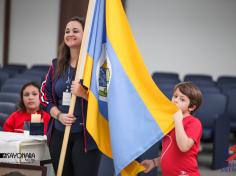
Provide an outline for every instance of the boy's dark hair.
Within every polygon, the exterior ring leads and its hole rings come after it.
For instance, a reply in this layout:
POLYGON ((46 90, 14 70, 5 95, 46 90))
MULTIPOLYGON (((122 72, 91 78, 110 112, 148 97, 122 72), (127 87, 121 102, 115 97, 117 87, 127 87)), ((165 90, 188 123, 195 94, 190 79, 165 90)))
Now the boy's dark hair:
POLYGON ((174 93, 178 88, 180 92, 185 95, 190 99, 190 103, 189 107, 191 107, 195 105, 197 107, 190 113, 192 114, 199 108, 202 102, 202 94, 200 90, 197 86, 190 82, 184 82, 177 84, 174 89, 174 93))
POLYGON ((30 82, 29 82, 23 85, 22 89, 21 87, 20 98, 18 106, 18 109, 23 112, 27 111, 26 110, 26 107, 23 100, 23 92, 28 86, 32 86, 38 89, 38 90, 40 94, 40 85, 39 87, 38 83, 32 81, 30 82))

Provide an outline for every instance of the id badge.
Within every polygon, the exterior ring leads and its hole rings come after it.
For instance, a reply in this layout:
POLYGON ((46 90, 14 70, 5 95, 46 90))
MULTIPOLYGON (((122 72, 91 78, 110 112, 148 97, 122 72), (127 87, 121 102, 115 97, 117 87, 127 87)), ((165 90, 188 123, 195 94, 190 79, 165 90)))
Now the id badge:
POLYGON ((63 92, 62 103, 62 105, 67 106, 71 105, 70 104, 71 94, 70 92, 63 92))

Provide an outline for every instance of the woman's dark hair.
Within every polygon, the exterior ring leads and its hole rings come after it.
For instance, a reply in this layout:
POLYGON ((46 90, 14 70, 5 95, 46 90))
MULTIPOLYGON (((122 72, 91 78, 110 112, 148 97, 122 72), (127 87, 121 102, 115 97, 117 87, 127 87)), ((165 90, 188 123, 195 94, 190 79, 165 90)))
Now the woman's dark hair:
POLYGON ((33 82, 29 82, 23 85, 23 87, 21 89, 20 96, 20 100, 18 105, 18 109, 21 111, 25 112, 26 110, 26 109, 23 99, 23 93, 25 89, 29 86, 33 86, 37 88, 40 93, 40 85, 39 87, 38 83, 31 81, 33 82))
POLYGON ((202 102, 202 94, 200 90, 197 86, 190 82, 184 82, 177 84, 174 89, 174 93, 178 88, 180 92, 185 95, 190 99, 190 103, 189 107, 191 107, 195 105, 197 107, 190 113, 192 114, 199 108, 202 102))
MULTIPOLYGON (((60 44, 59 48, 58 55, 57 67, 56 65, 55 76, 56 78, 60 76, 65 76, 62 74, 64 74, 66 70, 69 65, 70 54, 70 50, 68 46, 64 43, 64 41, 60 44)), ((75 16, 71 18, 67 23, 72 22, 70 21, 75 21, 79 22, 82 26, 83 30, 84 29, 85 21, 85 19, 81 17, 75 16)))

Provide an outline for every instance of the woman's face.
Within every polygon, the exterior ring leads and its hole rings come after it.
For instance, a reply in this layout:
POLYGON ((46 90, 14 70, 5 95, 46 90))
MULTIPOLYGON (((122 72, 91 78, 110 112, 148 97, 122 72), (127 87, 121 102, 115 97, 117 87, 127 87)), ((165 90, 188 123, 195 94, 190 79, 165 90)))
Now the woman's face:
POLYGON ((40 106, 39 93, 39 92, 38 88, 33 86, 34 85, 30 85, 26 87, 23 92, 23 101, 27 112, 31 112, 30 113, 38 111, 40 106))
POLYGON ((70 21, 67 25, 65 30, 64 39, 65 44, 70 48, 79 48, 81 45, 83 33, 83 29, 82 24, 77 21, 70 21))

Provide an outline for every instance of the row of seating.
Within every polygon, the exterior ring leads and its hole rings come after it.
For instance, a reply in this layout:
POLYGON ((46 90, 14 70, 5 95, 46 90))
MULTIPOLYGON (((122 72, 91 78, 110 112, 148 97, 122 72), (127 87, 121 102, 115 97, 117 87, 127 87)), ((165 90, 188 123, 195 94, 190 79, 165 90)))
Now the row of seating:
MULTIPOLYGON (((5 121, 11 113, 15 111, 17 107, 17 106, 20 96, 19 92, 24 84, 30 81, 35 81, 41 83, 41 82, 44 78, 49 68, 49 66, 45 65, 35 65, 28 69, 27 69, 26 65, 15 64, 11 64, 3 67, 1 68, 0 66, 0 131, 5 121)), ((101 176, 110 175, 114 175, 114 169, 112 160, 107 157, 104 155, 102 155, 100 167, 98 175, 101 176)))
POLYGON ((19 93, 20 90, 22 86, 23 85, 28 82, 30 81, 34 81, 39 83, 40 85, 43 80, 49 68, 49 66, 47 65, 35 65, 28 69, 23 65, 7 65, 1 68, 0 69, 0 91, 3 92, 8 92, 19 93))
MULTIPOLYGON (((203 74, 186 74, 183 79, 182 81, 189 81, 194 83, 199 86, 199 88, 203 90, 203 91, 220 92, 226 92, 230 89, 232 88, 236 88, 236 76, 219 76, 217 80, 215 82, 213 79, 211 75, 203 74)), ((173 89, 173 85, 175 85, 181 81, 178 73, 166 72, 154 72, 152 75, 152 77, 154 81, 159 87, 161 90, 164 89, 173 89)))
POLYGON ((26 64, 5 64, 7 65, 0 66, 0 69, 5 70, 8 72, 19 73, 21 73, 28 69, 37 70, 42 70, 46 71, 48 70, 50 65, 44 64, 38 64, 32 65, 29 69, 26 64))
MULTIPOLYGON (((229 141, 228 141, 230 129, 236 132, 236 121, 229 122, 233 119, 235 119, 236 115, 234 106, 236 99, 236 89, 232 86, 226 91, 222 91, 219 85, 234 85, 235 77, 226 78, 219 78, 215 83, 211 77, 200 75, 199 78, 190 79, 189 76, 184 79, 186 81, 191 81, 195 83, 199 86, 202 91, 204 96, 203 103, 202 107, 197 111, 196 115, 201 121, 203 125, 203 133, 202 142, 209 141, 213 142, 213 155, 212 168, 216 169, 224 167, 226 163, 225 161, 228 156, 228 151, 229 141), (206 81, 195 81, 200 78, 206 81), (213 82, 212 84, 209 82, 213 82)), ((14 74, 8 76, 3 82, 0 93, 0 125, 2 125, 1 116, 8 116, 11 112, 15 111, 16 106, 16 102, 19 98, 19 93, 7 93, 3 91, 7 90, 10 91, 10 87, 4 88, 7 85, 20 85, 18 89, 19 91, 25 80, 29 81, 32 78, 44 77, 48 68, 43 71, 39 69, 26 69, 12 76, 14 74), (14 108, 8 111, 8 106, 3 106, 4 103, 10 103, 14 104, 14 108)), ((181 81, 179 78, 178 74, 172 73, 157 73, 152 75, 154 81, 167 97, 171 98, 174 86, 181 81)), ((151 158, 156 156, 158 152, 158 145, 156 144, 153 148, 146 152, 147 156, 142 156, 145 158, 149 157, 151 158), (150 150, 154 151, 156 152, 150 152, 150 150), (154 153, 154 155, 150 155, 154 153)), ((7 71, 1 68, 0 71, 0 76, 4 73, 8 74, 11 71, 7 71)))

